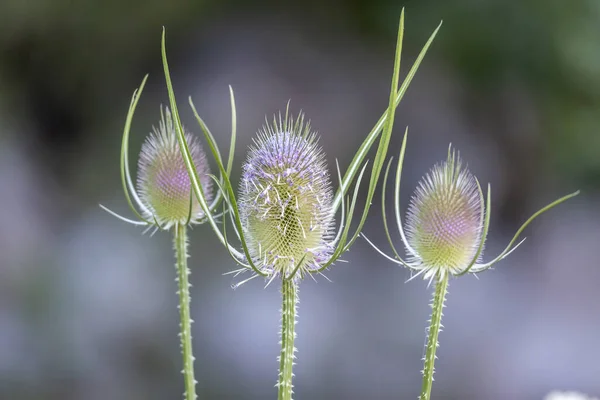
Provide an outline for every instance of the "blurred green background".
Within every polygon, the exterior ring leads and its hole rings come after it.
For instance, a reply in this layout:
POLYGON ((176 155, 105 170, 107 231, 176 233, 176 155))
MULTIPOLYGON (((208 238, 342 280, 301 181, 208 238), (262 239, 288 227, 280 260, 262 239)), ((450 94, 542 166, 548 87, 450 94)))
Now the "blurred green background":
MULTIPOLYGON (((160 27, 167 27, 170 64, 186 127, 200 133, 184 100, 190 94, 222 147, 227 146, 230 117, 227 84, 234 86, 238 109, 237 181, 246 146, 267 117, 284 108, 289 98, 293 112, 303 109, 321 135, 331 168, 336 157, 343 168, 386 106, 400 8, 406 7, 404 73, 440 19, 445 22, 399 109, 391 153, 398 153, 403 126, 411 126, 401 196, 407 206, 412 189, 434 163, 443 159, 451 141, 482 182, 492 182, 492 225, 484 259, 494 257, 529 213, 562 195, 580 188, 583 194, 538 219, 528 231, 526 244, 491 272, 452 281, 440 341, 433 399, 541 399, 548 391, 574 389, 600 396, 600 314, 598 245, 600 236, 600 6, 599 0, 314 1, 132 1, 0 0, 0 400, 28 400, 160 400, 181 398, 182 390, 173 261, 169 234, 159 233, 151 237, 101 211, 98 202, 129 215, 120 186, 118 159, 122 128, 133 89, 150 73, 132 129, 132 165, 142 140, 159 118, 159 106, 168 103, 160 63, 160 27)), ((424 281, 407 281, 409 272, 391 265, 361 241, 326 275, 332 280, 307 281, 301 285, 295 386, 298 399, 409 399, 418 397, 430 290, 424 281)), ((206 399, 274 399, 278 351, 279 289, 254 280, 234 291, 229 287, 237 280, 221 275, 235 267, 204 225, 192 231, 191 252, 195 351, 199 394, 206 399)), ((365 234, 384 245, 378 193, 365 234)))

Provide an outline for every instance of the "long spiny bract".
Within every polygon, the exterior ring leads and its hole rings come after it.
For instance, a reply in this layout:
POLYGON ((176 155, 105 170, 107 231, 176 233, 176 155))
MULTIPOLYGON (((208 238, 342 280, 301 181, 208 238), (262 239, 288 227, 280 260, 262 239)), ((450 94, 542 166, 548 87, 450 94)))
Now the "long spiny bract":
POLYGON ((256 138, 244 165, 240 188, 239 210, 250 253, 255 264, 270 276, 277 275, 288 276, 301 261, 297 276, 302 277, 304 273, 317 269, 330 258, 333 251, 331 240, 333 236, 332 190, 324 154, 317 142, 317 134, 310 131, 310 124, 305 124, 302 113, 296 121, 291 117, 265 125, 256 138))
MULTIPOLYGON (((163 229, 167 229, 176 224, 199 223, 205 215, 196 197, 192 195, 192 189, 190 179, 184 162, 181 155, 170 111, 167 107, 162 113, 158 128, 154 127, 152 132, 146 139, 141 149, 138 166, 138 187, 139 197, 144 207, 144 218, 151 220, 155 220, 163 229)), ((212 183, 205 154, 197 138, 186 131, 186 139, 195 164, 200 176, 205 197, 210 199, 212 183)))

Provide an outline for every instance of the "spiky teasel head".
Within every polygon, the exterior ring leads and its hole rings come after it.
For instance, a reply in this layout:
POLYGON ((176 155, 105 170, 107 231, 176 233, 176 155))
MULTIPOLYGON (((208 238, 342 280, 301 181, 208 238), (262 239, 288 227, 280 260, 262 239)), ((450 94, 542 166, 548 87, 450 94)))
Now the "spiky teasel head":
MULTIPOLYGON (((169 109, 165 108, 164 113, 161 109, 161 119, 158 128, 153 127, 153 131, 146 139, 141 148, 138 165, 138 194, 143 205, 144 215, 147 219, 155 219, 162 228, 167 229, 175 224, 198 223, 205 215, 196 197, 192 193, 192 188, 189 176, 181 154, 172 117, 169 109)), ((198 139, 184 130, 185 136, 191 156, 199 176, 205 198, 210 201, 212 181, 209 176, 209 169, 205 154, 198 139)))
MULTIPOLYGON (((421 180, 411 200, 406 221, 406 235, 402 224, 399 201, 400 181, 407 136, 405 135, 400 154, 396 175, 394 195, 396 224, 408 257, 406 261, 401 257, 392 242, 385 213, 385 202, 382 197, 383 223, 394 256, 388 256, 367 239, 374 248, 388 259, 409 268, 426 279, 442 278, 448 274, 458 276, 471 272, 476 273, 488 269, 514 251, 524 240, 515 243, 521 233, 536 217, 579 193, 576 191, 549 204, 532 215, 518 230, 506 248, 494 259, 486 263, 481 262, 481 257, 488 231, 491 213, 491 189, 488 184, 486 201, 478 181, 463 164, 458 154, 450 146, 446 161, 433 167, 431 171, 421 180)), ((383 192, 385 193, 387 179, 391 165, 390 159, 384 177, 383 192)))
MULTIPOLYGON (((131 210, 138 219, 134 220, 122 216, 101 205, 99 206, 114 216, 130 224, 158 229, 168 229, 177 224, 182 225, 204 222, 205 218, 204 209, 210 209, 208 205, 204 208, 198 203, 199 192, 205 200, 212 198, 211 181, 206 157, 197 138, 185 131, 179 123, 177 115, 173 116, 168 108, 162 109, 158 129, 155 127, 142 146, 138 163, 138 183, 136 189, 130 174, 128 155, 129 137, 133 116, 148 77, 146 74, 139 88, 134 91, 127 116, 122 138, 120 162, 121 178, 124 194, 131 210), (183 161, 178 138, 187 143, 190 163, 183 161), (192 168, 192 164, 194 171, 194 185, 192 185, 187 167, 192 168)), ((215 208, 222 197, 217 195, 210 207, 215 208)), ((213 223, 214 218, 206 216, 213 223)))
POLYGON ((463 166, 459 155, 451 151, 446 161, 435 166, 420 182, 413 196, 408 210, 407 225, 407 240, 415 254, 410 254, 412 261, 421 263, 425 269, 451 272, 458 273, 466 268, 478 252, 478 247, 486 240, 482 235, 484 226, 483 213, 483 204, 479 195, 478 183, 475 177, 463 166))
POLYGON ((298 267, 298 276, 320 268, 331 256, 333 249, 331 245, 333 220, 332 203, 332 190, 324 154, 317 142, 316 133, 310 131, 310 123, 304 124, 304 117, 301 113, 297 120, 286 116, 285 120, 265 125, 256 138, 244 165, 240 189, 239 207, 243 230, 253 263, 261 270, 269 275, 289 275, 298 267))

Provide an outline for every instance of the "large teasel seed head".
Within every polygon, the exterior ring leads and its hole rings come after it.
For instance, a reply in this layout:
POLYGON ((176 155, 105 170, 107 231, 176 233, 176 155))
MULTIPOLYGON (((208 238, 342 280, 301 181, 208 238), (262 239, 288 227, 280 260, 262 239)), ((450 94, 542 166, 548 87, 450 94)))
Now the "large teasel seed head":
MULTIPOLYGON (((197 199, 193 194, 190 179, 180 151, 173 119, 169 109, 165 108, 161 113, 161 119, 158 128, 154 127, 152 132, 146 139, 141 148, 138 165, 138 177, 137 186, 140 199, 146 209, 144 217, 151 221, 155 220, 162 228, 167 229, 175 224, 198 223, 205 216, 197 199)), ((205 154, 198 139, 184 129, 184 134, 206 198, 211 199, 212 182, 209 176, 209 168, 205 154)))
POLYGON ((321 264, 327 261, 333 252, 331 245, 333 217, 332 208, 332 190, 324 154, 317 142, 317 134, 310 131, 310 123, 304 124, 304 117, 301 113, 296 120, 286 115, 285 119, 274 120, 272 125, 266 124, 255 139, 243 168, 240 191, 240 215, 250 254, 256 266, 270 275, 277 274, 288 275, 300 264, 296 277, 302 277, 305 272, 319 268, 321 264))
MULTIPOLYGON (((382 202, 384 228, 393 252, 393 258, 381 250, 372 242, 364 237, 377 251, 391 261, 417 272, 414 277, 422 275, 424 279, 445 279, 448 275, 459 276, 469 273, 480 273, 490 268, 508 256, 524 242, 524 238, 517 243, 517 239, 532 221, 545 212, 579 194, 579 191, 564 196, 541 208, 525 221, 502 252, 490 261, 482 263, 481 258, 490 224, 491 212, 491 187, 488 183, 486 201, 478 180, 464 167, 458 154, 450 146, 447 160, 433 167, 430 171, 420 182, 410 202, 406 220, 406 224, 402 224, 399 200, 400 190, 400 180, 406 144, 406 133, 399 156, 394 194, 396 223, 408 257, 405 261, 392 243, 385 212, 385 201, 382 202)), ((387 178, 391 164, 390 159, 384 178, 383 189, 385 194, 387 178)))
POLYGON ((413 261, 420 262, 424 270, 458 273, 469 265, 477 253, 483 229, 482 210, 483 204, 475 177, 463 166, 459 156, 453 151, 449 150, 448 159, 444 162, 435 166, 420 182, 410 202, 407 220, 407 240, 417 256, 413 261))

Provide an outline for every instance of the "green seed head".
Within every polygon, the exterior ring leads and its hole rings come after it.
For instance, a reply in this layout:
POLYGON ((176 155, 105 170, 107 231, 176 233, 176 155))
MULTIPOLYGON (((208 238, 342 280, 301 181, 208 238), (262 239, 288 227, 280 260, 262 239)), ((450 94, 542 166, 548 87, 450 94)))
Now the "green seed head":
MULTIPOLYGON (((145 208, 145 217, 151 220, 155 219, 158 224, 166 230, 174 224, 197 223, 202 219, 204 214, 198 201, 193 195, 190 179, 185 164, 181 155, 174 125, 169 109, 165 108, 161 115, 161 120, 157 129, 153 126, 153 131, 147 138, 142 146, 138 164, 138 190, 139 196, 145 208)), ((184 130, 185 137, 206 198, 211 199, 211 180, 209 176, 209 169, 205 154, 197 138, 184 130)))
POLYGON ((310 132, 310 126, 303 123, 303 114, 295 121, 291 118, 264 127, 259 133, 244 165, 240 191, 240 212, 249 250, 255 264, 270 274, 289 274, 296 266, 300 265, 298 276, 311 269, 316 269, 331 257, 332 249, 330 244, 333 219, 331 203, 332 199, 332 191, 325 160, 325 156, 318 144, 316 134, 310 132))
POLYGON ((427 270, 457 273, 466 268, 474 258, 481 240, 483 225, 481 216, 482 204, 476 179, 467 169, 463 168, 460 158, 453 152, 449 152, 447 161, 435 166, 421 181, 410 203, 407 220, 407 240, 416 254, 410 255, 427 270))

